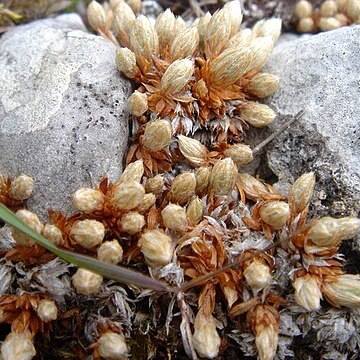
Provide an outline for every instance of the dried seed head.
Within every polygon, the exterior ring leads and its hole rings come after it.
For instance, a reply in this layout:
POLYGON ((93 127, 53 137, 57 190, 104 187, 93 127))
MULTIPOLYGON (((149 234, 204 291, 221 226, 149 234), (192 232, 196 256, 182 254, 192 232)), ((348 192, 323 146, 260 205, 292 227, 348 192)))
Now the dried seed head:
POLYGON ((145 194, 145 190, 141 184, 135 181, 128 181, 122 183, 115 186, 111 199, 111 202, 114 207, 119 210, 131 210, 139 206, 142 201, 145 194))
POLYGON ((241 106, 240 112, 242 120, 243 120, 255 127, 262 127, 270 125, 273 121, 277 114, 268 106, 254 101, 250 101, 245 104, 241 106))
POLYGON ((150 230, 143 233, 138 243, 145 258, 148 263, 153 266, 164 266, 171 262, 173 254, 173 246, 171 238, 167 235, 161 230, 150 230))
POLYGON ((105 228, 103 224, 99 221, 86 219, 86 220, 77 221, 71 228, 70 236, 80 245, 84 247, 89 249, 95 246, 100 244, 103 240, 105 236, 105 228))
POLYGON ((237 167, 231 158, 224 158, 226 159, 218 160, 215 164, 211 172, 210 181, 210 185, 216 195, 227 195, 231 193, 234 188, 238 172, 237 167))
POLYGON ((272 19, 258 21, 254 26, 252 31, 254 37, 263 37, 268 36, 272 37, 273 41, 276 42, 280 36, 281 32, 282 20, 278 18, 270 18, 272 19))
POLYGON ((275 75, 270 74, 266 73, 259 73, 254 76, 250 81, 247 87, 248 92, 260 98, 265 98, 274 94, 278 90, 279 86, 279 78, 275 75))
MULTIPOLYGON (((256 347, 258 351, 259 359, 262 360, 270 360, 274 359, 277 350, 278 342, 278 330, 275 325, 269 324, 268 326, 264 325, 265 326, 258 326, 257 328, 255 340, 256 347)), ((266 318, 266 314, 264 314, 264 318, 266 318)))
POLYGON ((263 183, 252 176, 246 173, 241 173, 240 175, 239 173, 237 179, 243 190, 246 194, 247 198, 248 198, 252 200, 257 201, 259 194, 263 192, 267 193, 268 191, 266 187, 263 183))
POLYGON ((88 21, 91 27, 95 30, 106 28, 106 15, 104 9, 101 4, 100 4, 96 1, 91 1, 87 8, 87 15, 88 21))
POLYGON ((143 160, 138 160, 134 162, 127 165, 122 174, 120 178, 116 183, 117 184, 124 183, 122 182, 135 181, 139 183, 140 183, 144 172, 143 160))
POLYGON ((286 223, 290 217, 290 206, 286 202, 282 201, 270 201, 261 206, 259 213, 261 218, 265 223, 269 225, 275 230, 280 230, 286 223))
POLYGON ((188 220, 191 226, 194 226, 198 224, 201 220, 203 216, 203 212, 202 201, 197 197, 195 197, 195 198, 191 200, 187 207, 186 213, 187 215, 188 220))
POLYGON ((172 230, 180 232, 185 232, 188 228, 188 222, 186 212, 184 208, 178 205, 169 203, 162 211, 161 214, 164 226, 169 229, 172 230))
POLYGON ((42 321, 45 322, 49 322, 57 319, 57 314, 58 312, 57 307, 54 301, 45 299, 39 302, 37 309, 37 314, 42 321))
POLYGON ((354 309, 360 309, 360 275, 350 275, 346 274, 344 275, 332 276, 328 276, 324 277, 322 288, 323 293, 325 297, 333 306, 338 307, 345 306, 354 309))
POLYGON ((296 278, 292 285, 295 289, 295 299, 298 304, 306 309, 306 310, 311 311, 320 309, 320 302, 322 298, 322 294, 320 289, 318 280, 313 276, 306 274, 307 275, 296 278))
POLYGON ((170 195, 170 200, 175 203, 182 205, 186 204, 189 200, 191 196, 195 193, 196 182, 195 175, 189 172, 185 172, 176 176, 172 182, 171 186, 170 195))
POLYGON ((12 182, 10 188, 10 192, 9 194, 13 199, 18 200, 22 200, 20 201, 26 200, 30 197, 33 191, 34 187, 34 179, 24 174, 21 174, 21 175, 15 178, 12 182))
POLYGON ((210 167, 201 167, 196 170, 195 174, 196 184, 196 194, 200 195, 204 194, 207 190, 209 186, 210 183, 211 169, 210 167))
POLYGON ((155 25, 155 29, 158 35, 160 49, 169 48, 172 42, 174 37, 175 17, 171 10, 167 9, 164 13, 161 14, 157 17, 155 25))
POLYGON ((126 48, 121 48, 116 51, 116 66, 118 71, 122 73, 127 77, 131 79, 135 77, 139 72, 139 69, 136 63, 136 59, 135 55, 130 49, 126 48))
POLYGON ((253 160, 253 154, 252 150, 248 145, 242 144, 236 144, 229 146, 223 153, 225 156, 231 158, 237 166, 241 166, 245 165, 249 163, 253 160))
POLYGON ((140 0, 127 0, 127 4, 128 4, 135 14, 139 14, 141 12, 142 8, 142 1, 140 0))
POLYGON ((30 331, 25 331, 17 333, 13 332, 9 333, 3 342, 1 346, 1 355, 3 360, 30 360, 36 355, 36 351, 33 342, 33 338, 30 331))
POLYGON ((90 188, 80 188, 74 193, 73 198, 73 203, 75 208, 86 213, 91 213, 102 210, 104 206, 104 202, 105 198, 104 194, 99 190, 97 190, 90 188))
POLYGON ((104 242, 98 247, 97 252, 97 258, 102 261, 113 264, 117 264, 122 261, 123 255, 123 249, 122 247, 116 239, 115 239, 111 241, 106 241, 104 242))
POLYGON ((126 214, 121 218, 121 230, 132 235, 133 235, 140 232, 145 225, 145 220, 144 216, 138 213, 133 211, 126 214))
POLYGON ((184 59, 184 58, 193 56, 198 47, 199 41, 199 36, 198 31, 196 27, 194 27, 185 30, 177 35, 172 43, 170 51, 170 57, 172 61, 179 59, 184 59))
POLYGON ((149 150, 153 152, 159 151, 164 149, 168 147, 170 143, 172 136, 172 127, 168 121, 162 119, 158 119, 154 121, 147 124, 145 130, 143 137, 143 145, 149 150))
POLYGON ((202 52, 203 51, 205 50, 206 32, 207 27, 211 19, 211 15, 208 11, 205 15, 200 18, 197 26, 199 35, 199 48, 202 52))
POLYGON ((194 323, 194 327, 193 342, 194 347, 199 356, 212 359, 218 356, 221 340, 216 330, 216 325, 214 317, 210 314, 206 315, 200 310, 196 316, 194 323))
POLYGON ((244 29, 239 32, 230 38, 230 39, 225 47, 226 49, 231 48, 235 48, 240 49, 246 47, 250 44, 252 37, 252 33, 251 29, 244 29))
POLYGON ((358 0, 348 0, 347 6, 346 8, 346 12, 349 17, 358 23, 360 18, 360 1, 358 0))
POLYGON ((263 37, 255 38, 249 48, 252 55, 252 60, 248 69, 248 72, 252 72, 256 73, 260 71, 267 63, 274 46, 274 41, 272 36, 267 36, 263 37))
POLYGON ((152 193, 148 193, 146 194, 145 194, 140 204, 136 209, 139 213, 143 213, 145 212, 153 206, 156 202, 156 196, 152 193))
POLYGON ((243 274, 245 277, 246 283, 251 287, 254 292, 257 292, 263 289, 270 284, 272 279, 271 270, 269 266, 255 259, 250 264, 245 270, 243 274))
POLYGON ((60 229, 54 225, 49 224, 45 224, 44 229, 43 227, 42 235, 49 240, 49 241, 57 246, 61 244, 63 240, 63 238, 62 233, 60 229))
POLYGON ((314 173, 310 172, 311 173, 306 173, 299 177, 292 186, 289 193, 289 203, 291 206, 293 212, 298 213, 302 212, 309 204, 313 194, 315 183, 315 178, 314 173))
POLYGON ((185 157, 192 165, 197 167, 202 165, 206 162, 207 158, 208 151, 206 147, 197 140, 182 135, 178 135, 178 140, 179 148, 181 152, 185 157))
POLYGON ((299 20, 299 22, 297 26, 297 31, 302 32, 313 32, 315 29, 315 25, 314 21, 311 17, 307 17, 299 20))
POLYGON ((337 5, 335 1, 333 0, 327 0, 323 2, 320 7, 320 16, 323 17, 332 17, 336 15, 338 11, 337 5))
POLYGON ((82 268, 78 268, 76 272, 72 277, 72 282, 74 287, 79 294, 88 295, 94 294, 100 291, 101 286, 103 281, 103 277, 86 269, 82 268))
POLYGON ((114 332, 106 332, 97 340, 99 354, 103 359, 108 360, 122 360, 128 357, 128 348, 124 336, 114 332))
POLYGON ((179 93, 188 83, 193 74, 194 70, 194 65, 192 61, 188 59, 180 59, 173 62, 166 70, 161 80, 161 92, 166 95, 173 95, 179 93))
POLYGON ((156 195, 161 193, 163 189, 164 185, 164 180, 162 175, 159 174, 154 177, 150 178, 147 179, 145 186, 145 191, 148 193, 152 193, 156 195))
MULTIPOLYGON (((23 209, 16 211, 16 216, 23 222, 35 231, 40 234, 41 234, 42 231, 44 226, 40 221, 37 215, 34 213, 24 209, 23 209)), ((11 232, 12 230, 12 235, 17 244, 22 245, 26 245, 30 246, 34 244, 33 240, 18 230, 12 227, 11 232)))
POLYGON ((135 15, 131 8, 125 1, 121 1, 114 10, 114 14, 113 29, 115 34, 123 46, 129 46, 129 36, 133 21, 135 20, 135 15))
POLYGON ((295 16, 299 19, 306 18, 310 18, 313 12, 313 8, 311 3, 309 1, 305 0, 298 1, 295 7, 295 12, 294 10, 295 16))
POLYGON ((144 114, 148 109, 148 104, 147 95, 136 90, 135 90, 133 94, 128 98, 128 103, 131 114, 135 116, 140 116, 144 114))
POLYGON ((230 16, 231 28, 231 35, 233 35, 237 33, 241 24, 243 17, 243 16, 240 3, 238 0, 234 0, 229 2, 224 5, 224 9, 228 10, 230 16))
POLYGON ((340 21, 333 17, 328 17, 330 18, 320 18, 319 25, 320 29, 323 31, 329 31, 337 29, 341 27, 342 26, 340 22, 340 21))

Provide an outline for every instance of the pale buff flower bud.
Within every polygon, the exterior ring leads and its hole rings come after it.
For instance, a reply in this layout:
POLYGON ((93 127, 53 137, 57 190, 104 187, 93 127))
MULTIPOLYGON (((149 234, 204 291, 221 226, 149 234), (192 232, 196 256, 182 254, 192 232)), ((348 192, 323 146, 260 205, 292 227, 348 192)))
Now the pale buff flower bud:
POLYGON ((260 98, 265 98, 274 94, 278 90, 279 86, 279 79, 276 75, 265 73, 259 73, 254 76, 250 81, 247 87, 248 92, 260 98))
POLYGON ((86 213, 92 213, 96 211, 102 210, 104 205, 105 196, 100 190, 96 190, 91 188, 80 188, 74 193, 73 198, 73 203, 75 208, 86 213))
POLYGON ((130 212, 121 217, 121 230, 132 235, 141 232, 142 229, 145 225, 145 217, 137 212, 130 212))
POLYGON ((164 13, 160 14, 156 20, 155 27, 155 29, 158 35, 159 43, 159 47, 160 49, 169 48, 172 42, 174 37, 175 17, 171 10, 167 9, 164 13))
POLYGON ((201 220, 203 216, 203 212, 202 201, 197 197, 195 197, 195 198, 191 200, 187 208, 186 212, 189 223, 193 226, 197 225, 201 220))
POLYGON ((176 35, 180 33, 186 29, 187 27, 185 22, 181 16, 178 16, 175 21, 174 30, 174 35, 176 35))
POLYGON ((131 114, 135 116, 140 116, 144 114, 148 109, 148 104, 147 95, 136 90, 135 90, 133 94, 128 98, 128 103, 131 114))
POLYGON ((139 71, 138 67, 136 63, 136 59, 135 55, 130 49, 126 48, 121 48, 116 51, 116 66, 118 71, 122 73, 127 77, 131 79, 135 77, 139 72, 139 71))
POLYGON ((301 18, 297 26, 297 31, 305 33, 306 32, 313 32, 315 29, 315 25, 314 20, 310 17, 306 17, 308 18, 301 18))
POLYGON ((208 188, 210 183, 211 169, 210 167, 201 167, 196 170, 195 174, 196 182, 196 190, 195 188, 196 194, 200 195, 206 192, 208 188))
POLYGON ((269 266, 255 259, 255 260, 251 262, 249 266, 244 270, 243 274, 245 278, 247 284, 251 287, 254 292, 256 292, 263 289, 270 284, 272 279, 271 270, 269 266))
POLYGON ((206 82, 202 79, 200 79, 200 80, 196 82, 195 88, 195 92, 199 95, 200 98, 206 98, 208 95, 209 91, 207 87, 206 82))
POLYGON ((127 3, 131 8, 135 14, 139 14, 141 12, 142 8, 142 1, 140 0, 127 0, 127 3))
MULTIPOLYGON (((32 229, 38 233, 41 234, 42 231, 44 226, 40 221, 37 215, 34 213, 24 209, 23 209, 16 211, 16 216, 23 222, 27 225, 32 229)), ((13 237, 17 244, 22 245, 26 245, 30 246, 34 244, 33 240, 18 230, 14 228, 11 228, 12 234, 13 237)))
POLYGON ((164 180, 162 175, 159 174, 154 177, 150 178, 148 178, 145 184, 145 191, 148 193, 152 193, 156 195, 161 193, 163 189, 164 185, 164 180))
POLYGON ((109 4, 112 9, 115 10, 120 3, 125 1, 123 0, 110 0, 109 4))
POLYGON ((122 174, 120 178, 116 183, 117 184, 130 181, 135 181, 139 183, 141 182, 142 177, 144 173, 144 169, 143 160, 138 160, 134 162, 127 165, 122 174))
POLYGON ((309 1, 305 0, 302 0, 298 2, 297 3, 294 10, 295 16, 299 19, 312 17, 311 16, 313 12, 313 8, 312 5, 309 1))
POLYGON ((252 150, 248 145, 242 144, 236 144, 229 146, 223 153, 225 156, 231 158, 237 166, 241 166, 245 165, 249 163, 253 160, 253 154, 252 150))
POLYGON ((208 151, 206 147, 197 140, 182 135, 178 135, 178 140, 179 148, 181 152, 185 157, 192 165, 197 167, 202 165, 206 162, 208 151))
POLYGON ((143 213, 145 212, 153 206, 156 202, 156 196, 152 193, 148 193, 146 194, 145 194, 140 204, 136 209, 138 212, 143 213))
POLYGON ((314 277, 309 274, 304 275, 306 276, 297 277, 293 283, 293 287, 295 288, 295 301, 301 306, 307 310, 311 311, 320 309, 320 302, 322 298, 322 295, 318 280, 314 277))
POLYGON ((178 204, 183 205, 188 202, 190 198, 195 192, 196 183, 195 174, 187 172, 177 175, 173 180, 171 185, 170 196, 171 201, 178 204))
POLYGON ((240 49, 246 47, 250 44, 252 37, 252 33, 251 29, 244 29, 239 32, 230 38, 230 39, 225 47, 226 49, 231 48, 235 48, 240 49))
POLYGON ((280 230, 286 223, 290 217, 290 206, 286 202, 282 201, 270 201, 261 206, 259 213, 261 218, 265 223, 269 225, 275 230, 280 230))
POLYGON ((49 224, 45 224, 45 225, 42 231, 42 235, 46 238, 52 243, 57 246, 61 244, 63 240, 63 238, 62 233, 60 229, 54 225, 49 224))
POLYGON ((343 13, 346 12, 346 5, 348 4, 348 0, 335 0, 338 10, 343 13))
POLYGON ((12 181, 9 194, 13 199, 22 201, 28 199, 31 195, 33 191, 34 187, 34 179, 24 174, 21 174, 21 175, 17 177, 12 181))
POLYGON ((204 51, 205 47, 206 35, 206 31, 209 21, 210 23, 211 17, 211 15, 208 11, 205 15, 200 18, 197 26, 199 35, 199 49, 202 51, 204 51))
POLYGON ((236 34, 241 24, 243 17, 243 16, 240 3, 238 0, 234 0, 229 2, 224 5, 224 9, 228 10, 230 16, 231 26, 231 35, 232 35, 236 34))
POLYGON ((115 239, 111 241, 106 241, 104 242, 98 247, 97 252, 97 258, 102 261, 113 264, 117 264, 122 261, 123 255, 123 249, 122 247, 116 239, 115 239))
POLYGON ((57 307, 54 301, 45 299, 44 299, 39 302, 37 309, 37 314, 42 321, 44 322, 48 322, 56 320, 58 312, 57 307))
POLYGON ((278 18, 270 18, 272 19, 258 21, 254 26, 252 30, 254 38, 255 37, 263 37, 268 36, 272 37, 273 41, 276 42, 280 36, 281 32, 282 20, 278 18))
POLYGON ((102 276, 83 268, 79 268, 76 272, 72 277, 72 282, 75 289, 77 293, 85 295, 90 295, 99 292, 103 281, 103 277, 102 276))
POLYGON ((338 11, 337 5, 335 1, 333 0, 327 0, 323 2, 320 7, 320 16, 323 17, 332 17, 336 15, 338 11))
POLYGON ((159 151, 164 149, 168 147, 170 143, 172 136, 172 127, 170 123, 166 120, 158 119, 154 121, 147 124, 145 130, 143 138, 143 143, 144 147, 153 152, 159 151))
POLYGON ((115 186, 111 199, 111 202, 116 209, 121 210, 131 210, 139 206, 142 201, 145 194, 144 187, 139 183, 135 181, 127 181, 115 186))
POLYGON ((320 18, 319 25, 320 29, 323 31, 329 31, 337 29, 341 27, 342 26, 340 22, 340 21, 333 17, 328 17, 330 18, 320 18))
POLYGON ((87 8, 87 15, 88 21, 91 27, 95 30, 106 28, 106 15, 104 9, 101 4, 100 4, 96 1, 91 1, 87 8))
POLYGON ((346 275, 328 276, 324 277, 322 288, 323 293, 325 297, 333 306, 338 307, 345 306, 354 309, 360 309, 360 276, 356 275, 344 274, 346 275))
POLYGON ((70 232, 70 236, 80 245, 88 249, 92 248, 97 245, 98 245, 104 240, 105 234, 105 228, 103 224, 99 221, 86 219, 86 220, 77 221, 72 227, 70 232))
POLYGON ((216 323, 214 317, 210 314, 205 316, 200 310, 195 318, 194 325, 193 344, 196 351, 200 357, 212 359, 218 356, 221 340, 216 330, 216 323))
POLYGON ((173 255, 173 246, 171 238, 165 234, 163 230, 151 230, 145 232, 141 237, 138 244, 146 260, 150 265, 155 266, 164 266, 170 263, 173 255))
POLYGON ((248 72, 259 72, 267 63, 274 46, 274 40, 272 36, 267 36, 263 37, 259 37, 254 39, 250 45, 250 51, 252 54, 252 60, 248 69, 248 72))
POLYGON ((294 212, 299 213, 303 211, 309 204, 313 194, 315 183, 315 178, 314 173, 310 172, 311 173, 306 173, 299 177, 292 186, 289 193, 289 202, 294 212))
POLYGON ((252 101, 249 101, 241 107, 240 112, 242 120, 247 122, 255 127, 262 127, 270 125, 276 117, 276 113, 267 105, 252 101))
POLYGON ((234 188, 238 172, 237 167, 231 158, 225 158, 217 161, 213 167, 210 178, 210 185, 216 195, 227 195, 231 193, 234 188))
POLYGON ((193 56, 198 47, 199 40, 199 36, 198 31, 196 27, 192 27, 192 28, 185 30, 177 35, 174 40, 171 46, 170 53, 170 57, 172 61, 179 59, 184 59, 184 58, 193 56))
POLYGON ((188 59, 180 59, 173 62, 166 70, 161 80, 161 84, 160 89, 163 94, 167 95, 171 95, 179 93, 188 83, 193 74, 194 70, 194 65, 192 61, 188 59))
POLYGON ((257 328, 255 340, 256 347, 258 351, 259 359, 262 360, 273 360, 276 354, 278 343, 278 331, 276 325, 269 324, 268 326, 258 326, 257 328))
POLYGON ((114 10, 114 14, 113 29, 115 34, 120 41, 123 46, 129 46, 129 36, 132 25, 135 19, 135 15, 131 8, 125 1, 121 1, 114 10))
POLYGON ((106 332, 97 340, 99 354, 103 359, 108 360, 122 360, 128 358, 128 348, 124 336, 114 332, 106 332))
POLYGON ((259 191, 261 194, 262 192, 267 193, 268 191, 266 187, 262 182, 250 175, 246 173, 240 173, 242 174, 238 174, 237 179, 242 188, 246 194, 246 197, 252 200, 257 201, 259 195, 259 191))
POLYGON ((3 342, 1 346, 1 355, 3 360, 30 360, 36 355, 36 351, 33 342, 33 338, 30 331, 25 331, 17 333, 13 332, 9 333, 3 342))
POLYGON ((114 13, 112 8, 110 6, 108 2, 104 2, 102 5, 105 13, 106 20, 105 29, 111 29, 111 28, 113 24, 114 13))
POLYGON ((360 1, 358 0, 348 0, 347 6, 346 8, 346 12, 349 17, 358 23, 360 18, 360 1))
POLYGON ((162 211, 161 214, 164 226, 169 229, 174 231, 183 232, 187 230, 188 226, 188 222, 186 212, 184 208, 178 205, 169 203, 162 211))
POLYGON ((349 21, 349 20, 344 14, 340 13, 339 13, 334 16, 335 20, 336 19, 340 22, 341 26, 345 26, 348 25, 349 21))

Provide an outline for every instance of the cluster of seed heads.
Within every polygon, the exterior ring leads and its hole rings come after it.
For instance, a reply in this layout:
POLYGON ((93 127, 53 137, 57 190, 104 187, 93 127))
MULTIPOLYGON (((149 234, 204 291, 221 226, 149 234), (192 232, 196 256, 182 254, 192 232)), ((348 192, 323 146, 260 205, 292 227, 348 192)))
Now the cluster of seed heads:
POLYGON ((360 0, 327 0, 323 1, 318 9, 314 9, 312 4, 306 0, 302 0, 297 3, 294 11, 297 22, 297 31, 302 32, 313 32, 333 30, 354 23, 360 23, 360 0))

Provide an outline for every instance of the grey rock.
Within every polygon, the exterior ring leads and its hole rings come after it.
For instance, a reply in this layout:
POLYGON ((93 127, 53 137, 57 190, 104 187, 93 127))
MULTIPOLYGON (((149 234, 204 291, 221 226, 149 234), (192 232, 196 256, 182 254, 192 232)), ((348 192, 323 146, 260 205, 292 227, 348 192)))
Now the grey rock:
POLYGON ((0 172, 12 177, 25 173, 33 177, 36 183, 34 194, 28 201, 28 206, 45 218, 47 208, 59 209, 66 212, 72 212, 71 195, 78 187, 96 185, 101 177, 106 176, 115 181, 122 171, 122 161, 128 144, 128 113, 126 107, 126 99, 130 94, 131 84, 117 73, 114 62, 115 49, 114 45, 98 36, 88 33, 77 14, 69 14, 16 27, 0 39, 0 172))

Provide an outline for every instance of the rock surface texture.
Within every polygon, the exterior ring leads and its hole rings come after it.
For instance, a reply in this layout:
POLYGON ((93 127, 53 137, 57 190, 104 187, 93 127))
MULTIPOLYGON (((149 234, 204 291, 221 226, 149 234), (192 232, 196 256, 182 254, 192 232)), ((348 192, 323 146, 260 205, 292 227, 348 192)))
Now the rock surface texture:
POLYGON ((102 176, 107 176, 114 181, 121 173, 123 157, 127 147, 128 137, 128 115, 125 102, 130 93, 131 87, 129 82, 118 75, 114 64, 115 48, 111 43, 87 32, 78 15, 71 14, 34 22, 23 26, 19 26, 5 34, 0 41, 0 172, 13 177, 23 173, 32 176, 36 183, 34 193, 27 205, 39 214, 45 217, 47 207, 72 212, 70 195, 78 188, 84 186, 95 185, 102 176))

